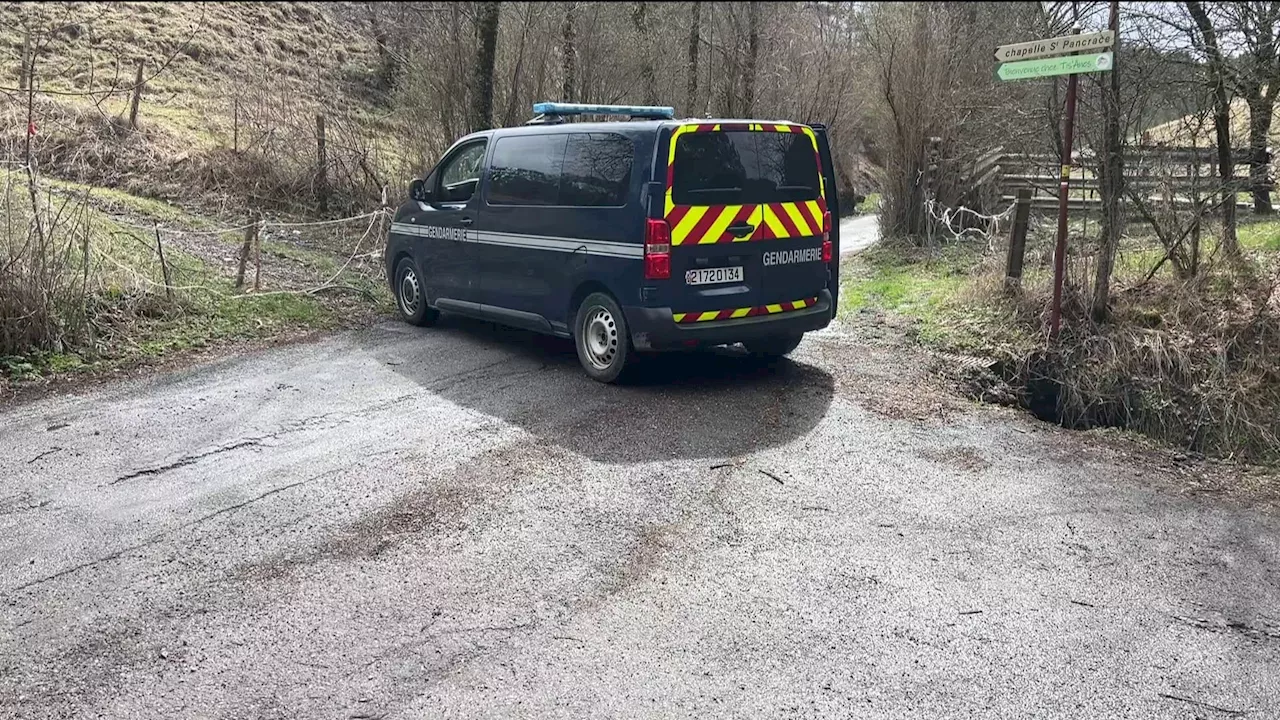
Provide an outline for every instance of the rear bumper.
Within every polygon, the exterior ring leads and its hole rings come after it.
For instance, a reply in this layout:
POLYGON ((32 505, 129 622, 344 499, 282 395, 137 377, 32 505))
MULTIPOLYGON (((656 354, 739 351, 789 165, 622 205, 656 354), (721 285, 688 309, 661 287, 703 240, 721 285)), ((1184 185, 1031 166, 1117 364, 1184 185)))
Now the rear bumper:
POLYGON ((631 332, 633 343, 638 350, 658 350, 681 347, 693 343, 708 345, 726 345, 760 338, 799 334, 825 328, 833 318, 831 293, 825 289, 820 292, 817 303, 809 308, 782 313, 730 320, 677 324, 670 308, 651 308, 632 306, 623 308, 631 332))

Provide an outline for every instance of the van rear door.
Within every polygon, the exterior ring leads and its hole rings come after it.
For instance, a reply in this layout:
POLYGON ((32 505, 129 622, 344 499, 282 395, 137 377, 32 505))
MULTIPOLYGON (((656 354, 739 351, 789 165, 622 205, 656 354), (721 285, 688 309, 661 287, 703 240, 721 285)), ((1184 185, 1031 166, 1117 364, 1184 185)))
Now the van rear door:
POLYGON ((671 228, 671 305, 679 321, 721 320, 802 308, 810 304, 827 285, 828 271, 823 259, 824 186, 814 133, 809 127, 791 124, 685 124, 674 128, 669 148, 665 216, 671 228))

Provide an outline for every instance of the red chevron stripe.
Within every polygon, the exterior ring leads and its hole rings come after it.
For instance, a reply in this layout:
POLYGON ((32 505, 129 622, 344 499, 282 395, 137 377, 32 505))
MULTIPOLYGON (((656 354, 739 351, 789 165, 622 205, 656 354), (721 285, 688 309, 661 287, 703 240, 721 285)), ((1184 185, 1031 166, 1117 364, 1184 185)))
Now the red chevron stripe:
POLYGON ((786 237, 790 238, 799 237, 800 235, 799 231, 796 227, 782 203, 776 203, 771 205, 774 213, 777 217, 787 233, 786 237))
POLYGON ((807 202, 805 203, 795 203, 802 217, 805 218, 814 235, 821 235, 821 217, 814 218, 807 202))
POLYGON ((719 311, 716 319, 719 320, 729 319, 732 315, 734 311, 732 308, 719 311))
POLYGON ((708 232, 716 220, 725 209, 724 205, 708 206, 706 211, 688 235, 684 239, 683 244, 697 244, 708 232))
MULTIPOLYGON (((754 206, 742 206, 739 210, 729 224, 734 225, 749 219, 754 211, 754 206)), ((725 230, 717 240, 717 242, 732 242, 736 238, 730 233, 725 230)))
POLYGON ((765 221, 764 214, 764 206, 755 206, 759 211, 759 220, 755 230, 751 238, 753 240, 767 240, 774 239, 774 235, 772 230, 765 221))
POLYGON ((669 224, 672 231, 674 232, 675 228, 683 218, 690 211, 690 206, 675 205, 672 209, 671 213, 666 216, 666 219, 669 224))

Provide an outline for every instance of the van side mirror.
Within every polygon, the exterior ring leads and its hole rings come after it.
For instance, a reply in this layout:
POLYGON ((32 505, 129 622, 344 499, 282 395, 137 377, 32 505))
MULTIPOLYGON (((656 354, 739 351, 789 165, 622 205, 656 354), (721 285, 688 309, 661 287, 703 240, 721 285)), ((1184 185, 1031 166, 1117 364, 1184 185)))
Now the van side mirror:
POLYGON ((429 198, 425 183, 422 179, 414 179, 411 183, 409 189, 409 196, 411 200, 422 202, 429 202, 429 198))

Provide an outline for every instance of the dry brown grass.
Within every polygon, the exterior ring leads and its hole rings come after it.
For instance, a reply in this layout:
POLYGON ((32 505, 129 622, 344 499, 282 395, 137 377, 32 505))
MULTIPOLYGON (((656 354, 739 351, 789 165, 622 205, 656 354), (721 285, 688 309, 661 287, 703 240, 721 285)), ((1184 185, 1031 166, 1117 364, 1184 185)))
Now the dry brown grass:
MULTIPOLYGON (((1117 293, 1111 318, 1101 325, 1090 320, 1086 297, 1073 286, 1065 294, 1063 333, 1057 342, 1041 342, 1030 352, 1006 353, 999 367, 1002 380, 1013 386, 1021 403, 1040 416, 1073 428, 1114 427, 1129 429, 1205 455, 1263 462, 1280 461, 1280 301, 1275 270, 1253 262, 1234 267, 1220 265, 1188 282, 1164 273, 1145 283, 1136 282, 1117 293)), ((974 301, 1006 305, 1026 336, 1042 338, 1050 292, 1045 283, 1034 283, 1016 300, 1004 298, 993 281, 974 294, 974 301)))

